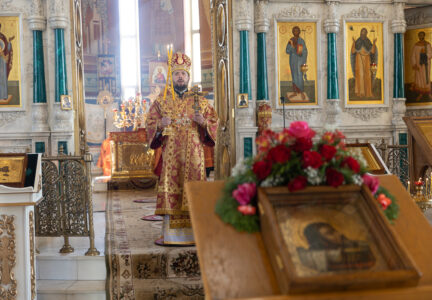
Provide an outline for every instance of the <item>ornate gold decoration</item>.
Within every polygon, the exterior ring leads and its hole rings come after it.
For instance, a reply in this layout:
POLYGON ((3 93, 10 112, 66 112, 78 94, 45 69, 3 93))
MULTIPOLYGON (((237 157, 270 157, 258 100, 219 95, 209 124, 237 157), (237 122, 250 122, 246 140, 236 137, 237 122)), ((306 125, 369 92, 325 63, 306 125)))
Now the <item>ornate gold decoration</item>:
POLYGON ((75 149, 76 153, 85 154, 86 148, 86 129, 85 110, 84 87, 84 67, 83 52, 82 29, 81 0, 69 0, 71 9, 70 11, 71 29, 70 34, 71 38, 72 84, 73 108, 75 112, 74 123, 74 128, 78 128, 80 130, 75 130, 75 149))
POLYGON ((15 300, 17 297, 17 281, 14 276, 13 268, 15 267, 16 263, 15 240, 15 228, 14 224, 15 216, 1 215, 0 218, 0 299, 9 300, 15 300))
POLYGON ((114 115, 114 120, 113 124, 118 128, 125 129, 129 127, 133 126, 133 131, 135 131, 142 127, 145 123, 146 117, 146 101, 141 99, 141 95, 138 93, 135 98, 129 98, 129 100, 125 101, 121 104, 121 110, 119 113, 117 109, 113 109, 114 115))
POLYGON ((133 132, 111 132, 110 134, 112 154, 112 179, 149 178, 154 178, 155 176, 153 172, 154 162, 154 150, 150 149, 149 145, 147 142, 147 137, 145 129, 141 129, 133 132))
POLYGON ((27 158, 26 154, 11 154, 0 154, 0 184, 12 186, 20 187, 24 186, 26 163, 27 165, 27 158))
POLYGON ((215 108, 219 117, 220 124, 217 135, 215 149, 215 179, 219 179, 224 178, 230 175, 230 171, 235 163, 235 124, 234 115, 230 113, 235 106, 233 73, 234 75, 232 59, 233 55, 232 10, 233 0, 216 0, 211 3, 212 46, 213 58, 213 74, 215 74, 215 80, 214 84, 215 88, 215 108))
POLYGON ((33 211, 30 211, 29 216, 29 229, 30 249, 30 261, 31 289, 31 298, 32 300, 36 298, 36 285, 35 264, 35 252, 34 231, 34 215, 33 211))
POLYGON ((64 245, 60 251, 62 253, 69 253, 74 251, 69 242, 69 236, 89 236, 90 242, 89 253, 98 253, 94 246, 94 239, 93 216, 91 193, 91 174, 90 170, 91 154, 87 153, 83 156, 71 156, 63 155, 56 157, 44 157, 42 164, 43 192, 43 200, 36 206, 35 217, 35 227, 37 236, 64 236, 64 245))

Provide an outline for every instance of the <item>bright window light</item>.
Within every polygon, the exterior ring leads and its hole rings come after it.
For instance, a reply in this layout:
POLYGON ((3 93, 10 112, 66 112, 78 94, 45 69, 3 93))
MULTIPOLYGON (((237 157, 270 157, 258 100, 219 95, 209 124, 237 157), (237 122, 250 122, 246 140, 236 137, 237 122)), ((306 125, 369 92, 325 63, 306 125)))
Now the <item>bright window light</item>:
POLYGON ((198 30, 198 32, 200 28, 199 19, 199 9, 198 0, 192 0, 192 30, 198 30))
POLYGON ((200 84, 201 82, 201 74, 200 35, 199 12, 199 4, 198 0, 184 0, 184 14, 185 36, 185 53, 190 57, 192 61, 191 80, 191 85, 200 84))
POLYGON ((194 33, 193 36, 192 40, 193 52, 193 82, 196 83, 200 83, 201 81, 201 58, 200 51, 201 53, 200 44, 200 34, 198 33, 194 33))
POLYGON ((121 74, 121 82, 122 98, 127 99, 130 97, 134 97, 137 91, 140 91, 140 62, 138 18, 138 0, 121 0, 119 3, 119 14, 120 36, 120 52, 121 74))

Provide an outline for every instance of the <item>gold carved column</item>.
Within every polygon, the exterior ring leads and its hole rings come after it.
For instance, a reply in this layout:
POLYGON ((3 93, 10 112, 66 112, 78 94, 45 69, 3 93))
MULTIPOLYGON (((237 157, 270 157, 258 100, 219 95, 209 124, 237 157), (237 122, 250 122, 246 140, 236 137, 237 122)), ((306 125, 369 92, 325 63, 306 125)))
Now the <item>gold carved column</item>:
POLYGON ((17 297, 17 281, 14 274, 14 268, 16 264, 16 250, 15 243, 16 245, 15 234, 15 226, 14 224, 15 216, 11 215, 0 215, 0 284, 0 299, 9 300, 15 300, 17 297))
POLYGON ((86 135, 85 112, 84 83, 84 70, 82 34, 82 29, 81 0, 70 0, 71 14, 70 12, 71 26, 71 46, 72 68, 72 85, 73 105, 75 113, 74 122, 74 127, 75 153, 82 155, 85 155, 86 145, 86 135))
POLYGON ((233 0, 213 0, 211 3, 212 35, 213 63, 215 94, 215 107, 219 117, 220 123, 215 150, 215 178, 220 179, 229 176, 231 169, 235 163, 235 132, 234 107, 235 103, 234 98, 233 69, 233 65, 232 61, 233 53, 232 45, 233 41, 232 32, 232 6, 233 0))

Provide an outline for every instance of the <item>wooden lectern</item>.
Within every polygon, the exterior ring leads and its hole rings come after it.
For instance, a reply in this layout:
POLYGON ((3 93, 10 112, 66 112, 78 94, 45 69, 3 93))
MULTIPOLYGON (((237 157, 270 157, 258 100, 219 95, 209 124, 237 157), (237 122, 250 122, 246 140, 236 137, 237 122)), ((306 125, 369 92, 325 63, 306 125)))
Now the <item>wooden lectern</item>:
POLYGON ((397 197, 400 208, 400 214, 397 220, 391 225, 422 274, 417 286, 409 287, 393 287, 378 289, 366 289, 350 291, 319 292, 291 295, 281 295, 274 272, 271 266, 261 233, 250 234, 237 232, 233 227, 221 221, 214 211, 215 204, 221 194, 224 185, 224 181, 206 182, 186 182, 185 189, 188 197, 191 216, 206 299, 302 300, 329 299, 383 300, 432 299, 432 232, 432 228, 397 177, 390 175, 379 175, 380 183, 397 197))
POLYGON ((424 178, 426 174, 425 174, 428 168, 432 168, 432 119, 431 115, 426 117, 403 117, 408 129, 409 163, 409 167, 410 181, 413 182, 420 178, 424 178))

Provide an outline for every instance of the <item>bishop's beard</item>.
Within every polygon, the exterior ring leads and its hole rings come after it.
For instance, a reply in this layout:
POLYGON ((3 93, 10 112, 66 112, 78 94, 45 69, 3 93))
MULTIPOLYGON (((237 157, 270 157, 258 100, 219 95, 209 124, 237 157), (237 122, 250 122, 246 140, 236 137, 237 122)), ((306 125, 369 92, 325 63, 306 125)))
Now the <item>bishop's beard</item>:
POLYGON ((174 85, 174 89, 179 95, 183 95, 185 91, 186 93, 187 88, 187 84, 181 84, 183 85, 176 84, 174 85))

